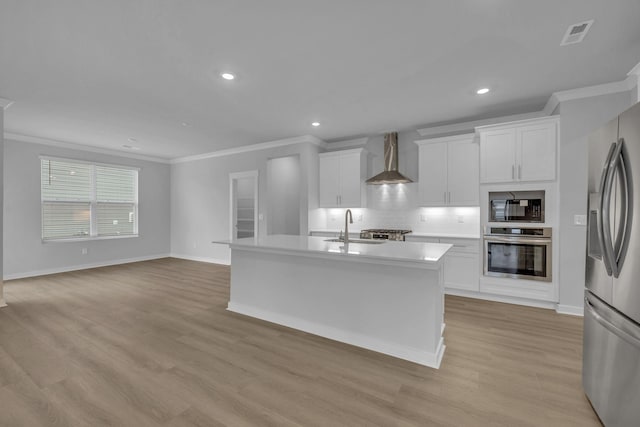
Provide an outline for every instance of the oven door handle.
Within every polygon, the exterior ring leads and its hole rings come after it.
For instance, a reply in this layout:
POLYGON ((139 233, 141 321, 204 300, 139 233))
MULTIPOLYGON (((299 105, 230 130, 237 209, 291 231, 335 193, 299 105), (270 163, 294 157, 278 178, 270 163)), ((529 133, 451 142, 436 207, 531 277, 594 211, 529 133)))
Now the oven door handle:
POLYGON ((484 237, 485 241, 490 242, 508 243, 531 244, 550 244, 552 239, 548 238, 540 238, 518 237, 503 237, 491 235, 485 235, 484 237))

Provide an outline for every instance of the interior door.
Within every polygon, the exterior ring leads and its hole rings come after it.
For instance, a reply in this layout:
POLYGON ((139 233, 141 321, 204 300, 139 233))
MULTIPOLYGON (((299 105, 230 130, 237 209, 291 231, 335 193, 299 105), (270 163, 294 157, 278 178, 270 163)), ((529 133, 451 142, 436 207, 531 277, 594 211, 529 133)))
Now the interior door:
MULTIPOLYGON (((586 287, 607 303, 612 304, 612 287, 613 279, 609 270, 605 265, 604 260, 603 233, 601 229, 602 223, 601 200, 609 159, 613 153, 614 145, 617 141, 618 127, 618 122, 616 118, 591 134, 588 139, 589 147, 589 167, 588 186, 589 194, 587 255, 586 262, 586 287)), ((610 229, 612 236, 614 230, 610 229)))
MULTIPOLYGON (((619 116, 619 138, 624 141, 622 155, 626 162, 626 172, 629 200, 629 206, 626 224, 626 230, 622 229, 616 233, 624 259, 619 272, 618 278, 614 279, 613 288, 613 306, 640 324, 640 262, 636 261, 640 258, 640 204, 638 194, 634 195, 635 190, 634 185, 639 184, 640 168, 640 103, 636 105, 619 116)), ((624 216, 619 214, 616 218, 616 223, 624 227, 624 216)), ((616 197, 621 198, 619 190, 616 197)), ((624 213, 624 205, 621 209, 624 213)))

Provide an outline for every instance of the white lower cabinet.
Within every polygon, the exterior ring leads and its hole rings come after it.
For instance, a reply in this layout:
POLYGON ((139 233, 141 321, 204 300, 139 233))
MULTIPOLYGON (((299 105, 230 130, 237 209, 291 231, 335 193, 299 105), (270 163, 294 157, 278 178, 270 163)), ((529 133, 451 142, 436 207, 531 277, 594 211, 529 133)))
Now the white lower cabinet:
POLYGON ((479 259, 478 254, 457 253, 452 250, 445 256, 444 265, 444 279, 445 287, 448 288, 475 291, 479 291, 479 259))
POLYGON ((409 241, 431 243, 441 243, 452 244, 453 246, 445 256, 443 265, 444 283, 446 289, 454 289, 479 292, 480 258, 480 239, 450 238, 441 238, 425 236, 415 236, 408 235, 405 240, 409 241))

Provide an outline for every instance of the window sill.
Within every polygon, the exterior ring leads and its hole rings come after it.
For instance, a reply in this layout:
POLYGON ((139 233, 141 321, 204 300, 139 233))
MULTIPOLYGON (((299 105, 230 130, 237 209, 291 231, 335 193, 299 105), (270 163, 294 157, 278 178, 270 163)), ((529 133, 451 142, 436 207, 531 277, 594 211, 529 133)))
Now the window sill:
POLYGON ((139 234, 134 235, 114 236, 99 236, 89 237, 67 238, 54 239, 44 240, 40 241, 45 244, 54 243, 62 243, 81 242, 101 240, 127 239, 132 238, 138 238, 139 234))

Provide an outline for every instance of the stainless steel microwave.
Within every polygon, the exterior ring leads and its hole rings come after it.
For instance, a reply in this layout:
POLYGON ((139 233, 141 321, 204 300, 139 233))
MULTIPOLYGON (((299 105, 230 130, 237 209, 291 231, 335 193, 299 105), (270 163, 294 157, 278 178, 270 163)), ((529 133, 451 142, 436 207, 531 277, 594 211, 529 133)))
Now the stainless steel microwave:
POLYGON ((489 222, 507 222, 540 223, 544 223, 545 205, 545 191, 542 190, 538 191, 495 192, 489 192, 489 222))

